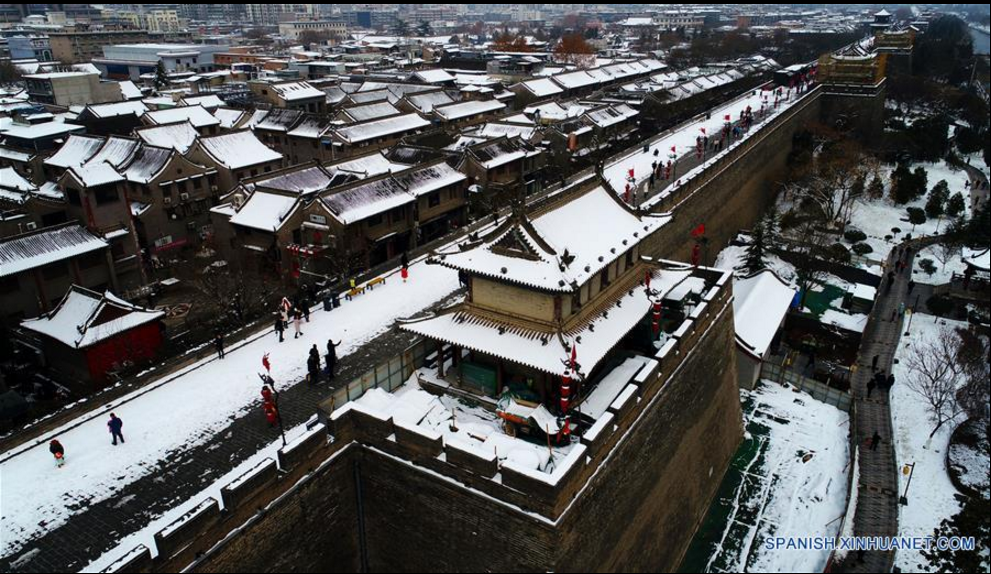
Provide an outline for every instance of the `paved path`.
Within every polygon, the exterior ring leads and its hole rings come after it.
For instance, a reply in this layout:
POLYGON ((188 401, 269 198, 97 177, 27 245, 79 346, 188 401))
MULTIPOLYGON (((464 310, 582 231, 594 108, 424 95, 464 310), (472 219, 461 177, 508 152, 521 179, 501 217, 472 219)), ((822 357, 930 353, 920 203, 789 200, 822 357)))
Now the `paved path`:
MULTIPOLYGON (((0 572, 62 572, 77 571, 116 546, 122 538, 142 529, 159 516, 202 491, 267 445, 279 439, 279 430, 268 428, 258 397, 259 407, 238 418, 232 418, 227 428, 215 433, 203 445, 164 454, 161 471, 150 474, 124 487, 111 498, 88 506, 84 502, 69 521, 27 544, 14 555, 0 558, 0 572)), ((313 416, 319 403, 327 399, 335 389, 403 351, 414 337, 397 329, 390 330, 340 359, 333 385, 325 383, 314 386, 299 383, 281 392, 279 402, 284 425, 287 429, 303 423, 313 416)), ((242 360, 237 350, 231 350, 225 360, 242 360)), ((450 303, 451 299, 447 298, 431 308, 437 309, 450 303)))
MULTIPOLYGON (((902 319, 898 314, 899 305, 908 298, 908 286, 914 253, 907 258, 907 271, 897 274, 889 291, 887 276, 883 281, 861 345, 857 371, 853 378, 854 408, 854 431, 859 447, 859 489, 853 529, 855 536, 896 536, 898 531, 898 470, 892 438, 891 414, 887 393, 884 389, 874 389, 868 397, 867 383, 873 376, 872 364, 874 355, 879 357, 878 370, 890 374, 894 354, 903 330, 902 319), (871 448, 871 438, 876 431, 882 439, 876 448, 871 448)), ((889 572, 893 568, 894 552, 868 551, 863 553, 850 552, 845 570, 851 572, 889 572)), ((894 267, 896 249, 886 264, 885 273, 894 267)))

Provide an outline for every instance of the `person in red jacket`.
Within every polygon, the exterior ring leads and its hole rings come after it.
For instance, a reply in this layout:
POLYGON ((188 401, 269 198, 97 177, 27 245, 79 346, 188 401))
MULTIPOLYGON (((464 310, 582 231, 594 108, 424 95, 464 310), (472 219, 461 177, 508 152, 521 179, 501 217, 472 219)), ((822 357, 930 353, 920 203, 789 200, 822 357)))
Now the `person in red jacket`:
POLYGON ((277 410, 274 404, 270 402, 266 402, 264 405, 266 419, 270 427, 275 427, 278 421, 278 415, 277 410))
POLYGON ((53 455, 55 459, 57 467, 61 468, 64 464, 65 458, 65 453, 64 448, 60 442, 56 439, 50 440, 50 445, 49 450, 53 455))

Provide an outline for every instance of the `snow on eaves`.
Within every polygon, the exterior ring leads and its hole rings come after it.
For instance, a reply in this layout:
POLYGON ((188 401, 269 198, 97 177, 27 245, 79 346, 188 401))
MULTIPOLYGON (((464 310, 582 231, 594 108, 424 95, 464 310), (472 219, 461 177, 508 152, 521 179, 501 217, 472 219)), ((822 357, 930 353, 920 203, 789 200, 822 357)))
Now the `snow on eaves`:
POLYGON ((439 253, 437 262, 452 268, 502 281, 516 283, 551 292, 573 292, 630 249, 670 221, 671 216, 666 214, 637 215, 626 208, 602 186, 597 187, 523 223, 510 220, 478 244, 461 251, 439 253), (506 238, 527 246, 527 252, 520 256, 506 253, 499 245, 506 238), (566 251, 571 261, 565 262, 566 251))
POLYGON ((154 125, 162 125, 186 122, 187 121, 198 129, 206 127, 219 126, 220 121, 202 106, 197 105, 195 106, 186 106, 147 112, 142 117, 147 122, 154 125))
POLYGON ((0 277, 5 277, 97 250, 106 248, 110 245, 103 239, 91 233, 79 224, 73 224, 34 233, 7 238, 0 241, 0 277))
POLYGON ((164 311, 150 310, 136 306, 118 298, 108 291, 102 295, 77 286, 72 286, 58 306, 50 312, 38 318, 22 321, 21 327, 49 337, 73 348, 85 348, 147 323, 161 319, 164 315, 164 311))
POLYGON ((431 123, 415 113, 402 115, 343 127, 336 130, 336 135, 349 144, 358 143, 374 139, 408 132, 428 127, 431 123))
POLYGON ((269 162, 280 161, 283 156, 265 145, 248 129, 235 132, 204 138, 197 140, 204 151, 218 163, 228 169, 237 169, 269 162))

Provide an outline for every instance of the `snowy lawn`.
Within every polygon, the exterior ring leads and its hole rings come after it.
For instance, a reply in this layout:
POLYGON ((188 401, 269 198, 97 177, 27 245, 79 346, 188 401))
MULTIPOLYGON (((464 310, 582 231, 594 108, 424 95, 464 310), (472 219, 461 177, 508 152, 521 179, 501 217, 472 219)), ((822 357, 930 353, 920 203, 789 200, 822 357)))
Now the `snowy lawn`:
POLYGON ((159 469, 173 453, 207 442, 237 417, 258 406, 262 355, 269 352, 273 377, 280 389, 301 382, 305 376, 307 351, 314 344, 324 353, 328 337, 343 342, 338 352, 344 357, 390 328, 396 319, 411 316, 448 296, 459 287, 457 273, 448 269, 419 262, 412 264, 409 283, 405 284, 395 274, 385 283, 330 312, 314 311, 308 324, 303 325, 304 336, 294 341, 290 327, 285 343, 278 343, 274 331, 239 348, 229 349, 226 360, 206 359, 163 379, 157 388, 140 390, 112 403, 87 420, 85 416, 68 423, 50 436, 57 436, 66 449, 66 465, 57 470, 47 444, 26 444, 0 455, 0 555, 15 553, 32 539, 62 525, 78 508, 112 497, 117 490, 159 469), (125 445, 112 447, 106 424, 108 411, 113 410, 124 422, 125 445))
POLYGON ((892 249, 903 241, 905 235, 911 233, 913 237, 929 236, 945 232, 950 225, 951 219, 945 216, 941 219, 928 219, 925 223, 915 226, 908 222, 907 207, 925 208, 929 191, 941 180, 947 180, 951 196, 959 191, 964 194, 966 202, 965 216, 970 217, 969 189, 964 185, 970 178, 965 170, 954 168, 942 160, 935 163, 922 163, 910 164, 909 168, 913 170, 920 165, 928 172, 926 195, 913 202, 903 205, 896 205, 888 196, 890 188, 890 177, 895 166, 887 165, 881 169, 881 178, 885 185, 885 197, 877 200, 864 199, 856 203, 851 216, 850 226, 864 232, 868 236, 865 242, 875 250, 866 257, 877 261, 885 260, 892 249), (893 233, 892 228, 901 229, 900 233, 893 233), (892 235, 890 240, 885 238, 892 235))
POLYGON ((711 572, 822 572, 829 557, 829 551, 766 550, 763 542, 769 537, 838 536, 847 505, 849 462, 849 418, 847 414, 808 395, 773 382, 761 381, 753 392, 741 391, 747 433, 704 523, 692 544, 681 570, 711 572))
MULTIPOLYGON (((941 319, 926 314, 917 314, 912 321, 910 335, 901 337, 895 356, 897 363, 892 369, 897 381, 891 392, 891 410, 897 463, 900 470, 907 464, 916 463, 907 506, 899 506, 899 536, 929 536, 943 519, 959 512, 960 505, 955 498, 957 491, 948 477, 945 461, 950 437, 956 425, 964 421, 944 425, 929 442, 928 436, 934 426, 929 417, 924 399, 905 385, 912 376, 905 361, 913 352, 913 346, 938 337, 942 327, 966 327, 967 323, 941 319)), ((896 553, 896 566, 906 572, 926 571, 924 560, 917 551, 905 550, 896 553)), ((904 493, 908 476, 899 471, 899 492, 904 493)))

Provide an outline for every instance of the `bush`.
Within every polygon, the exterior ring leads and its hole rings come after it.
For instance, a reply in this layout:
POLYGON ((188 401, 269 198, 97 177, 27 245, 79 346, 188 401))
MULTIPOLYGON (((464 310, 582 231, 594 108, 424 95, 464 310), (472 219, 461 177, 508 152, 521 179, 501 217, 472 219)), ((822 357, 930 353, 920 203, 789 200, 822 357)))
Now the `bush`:
POLYGON ((844 234, 844 238, 851 243, 858 243, 863 241, 867 239, 866 233, 856 229, 849 229, 844 234))
POLYGON ((856 243, 852 248, 853 252, 860 256, 864 256, 873 252, 873 248, 869 245, 861 242, 862 243, 856 243))
POLYGON ((924 258, 919 261, 919 266, 921 270, 931 277, 937 270, 933 260, 928 258, 924 258))
POLYGON ((843 245, 839 243, 835 243, 828 248, 827 247, 826 254, 827 258, 833 261, 843 263, 847 263, 850 261, 851 257, 850 251, 843 245))
POLYGON ((951 217, 959 217, 965 210, 965 199, 962 193, 956 192, 948 201, 946 207, 946 214, 951 217))
POLYGON ((955 306, 953 302, 949 297, 941 295, 933 295, 925 302, 929 312, 937 316, 946 316, 953 312, 955 306))

